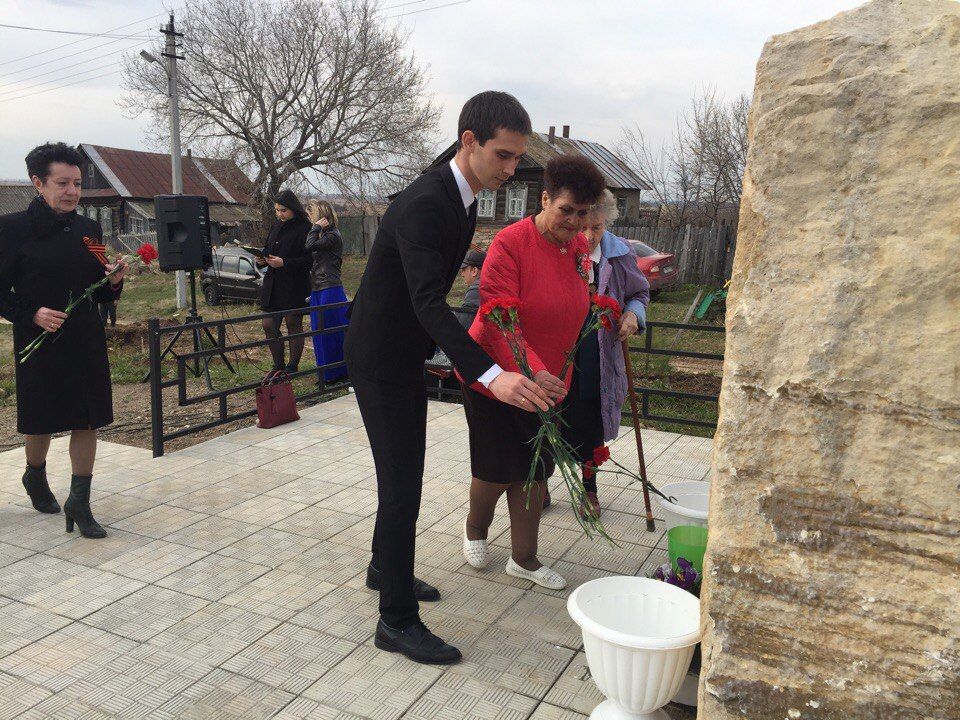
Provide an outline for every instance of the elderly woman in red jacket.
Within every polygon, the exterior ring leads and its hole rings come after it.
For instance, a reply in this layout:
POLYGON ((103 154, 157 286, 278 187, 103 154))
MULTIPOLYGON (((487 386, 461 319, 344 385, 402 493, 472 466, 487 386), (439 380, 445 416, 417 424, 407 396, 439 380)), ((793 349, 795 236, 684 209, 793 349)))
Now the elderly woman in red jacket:
MULTIPOLYGON (((545 168, 541 212, 501 230, 493 240, 480 276, 480 301, 511 297, 520 298, 519 324, 534 379, 556 403, 564 398, 572 376, 559 377, 567 354, 575 343, 589 311, 589 290, 577 267, 578 256, 586 251, 586 240, 580 230, 605 187, 604 177, 590 160, 577 154, 554 157, 545 168)), ((469 513, 464 524, 463 556, 472 567, 485 568, 489 562, 487 535, 499 497, 506 492, 511 524, 512 552, 505 569, 507 574, 529 580, 549 589, 563 590, 567 581, 537 559, 538 532, 546 480, 554 470, 552 460, 542 458, 530 497, 524 487, 533 459, 531 443, 540 425, 536 415, 497 401, 482 385, 464 387, 464 406, 469 428, 472 478, 469 513)), ((496 327, 478 316, 469 330, 471 335, 504 370, 519 371, 507 342, 496 327)))

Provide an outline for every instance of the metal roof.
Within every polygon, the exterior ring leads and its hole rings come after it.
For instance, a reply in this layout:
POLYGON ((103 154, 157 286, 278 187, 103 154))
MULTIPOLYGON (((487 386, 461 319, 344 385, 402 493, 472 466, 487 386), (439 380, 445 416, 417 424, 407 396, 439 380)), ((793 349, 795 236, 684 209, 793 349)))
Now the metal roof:
POLYGON ((550 144, 547 133, 534 133, 528 146, 527 154, 537 159, 538 163, 544 165, 553 156, 570 152, 582 154, 592 160, 607 180, 607 187, 615 189, 642 190, 651 189, 622 160, 600 143, 572 138, 554 137, 554 143, 550 144))
POLYGON ((32 184, 17 182, 0 182, 0 215, 4 215, 19 212, 26 210, 33 198, 38 194, 32 184))
MULTIPOLYGON (((79 147, 96 166, 119 195, 126 198, 150 199, 157 195, 171 193, 172 184, 170 155, 101 146, 83 143, 79 147)), ((205 195, 213 202, 246 204, 250 202, 251 183, 235 163, 228 160, 195 157, 187 155, 182 157, 183 189, 185 194, 205 195)))
MULTIPOLYGON (((209 214, 211 221, 223 225, 235 225, 245 222, 259 221, 260 217, 252 210, 245 206, 234 204, 209 203, 209 214)), ((145 219, 155 219, 155 210, 154 203, 148 200, 142 201, 126 200, 127 206, 145 219)))
MULTIPOLYGON (((582 154, 592 160, 604 176, 608 188, 627 190, 651 190, 626 163, 600 143, 572 138, 555 137, 553 145, 549 143, 548 135, 544 133, 532 133, 525 153, 521 161, 520 167, 536 166, 543 168, 552 157, 569 152, 582 154)), ((445 149, 431 164, 429 168, 450 160, 456 149, 456 142, 445 149)))

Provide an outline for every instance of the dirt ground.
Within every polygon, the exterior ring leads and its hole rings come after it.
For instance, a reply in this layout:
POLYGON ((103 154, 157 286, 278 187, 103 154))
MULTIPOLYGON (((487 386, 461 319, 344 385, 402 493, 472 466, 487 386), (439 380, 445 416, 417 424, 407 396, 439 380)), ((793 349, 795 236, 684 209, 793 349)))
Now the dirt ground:
MULTIPOLYGON (((152 441, 151 426, 150 384, 137 381, 147 369, 146 323, 123 323, 107 330, 107 338, 111 348, 111 362, 115 377, 122 362, 128 364, 122 372, 131 382, 113 382, 114 423, 100 431, 100 437, 109 441, 149 449, 152 441)), ((165 433, 217 419, 220 405, 215 400, 180 408, 177 404, 175 388, 164 390, 163 412, 165 433)), ((249 382, 270 366, 269 355, 264 347, 229 353, 230 362, 243 367, 243 382, 249 382)), ((256 423, 256 416, 198 432, 165 443, 165 452, 187 447, 256 423)), ((0 408, 0 452, 23 445, 22 435, 16 432, 16 407, 12 395, 0 408)), ((254 390, 228 397, 228 414, 255 408, 254 390)), ((262 331, 254 327, 239 327, 236 335, 228 338, 229 343, 244 342, 262 337, 262 331)), ((208 391, 203 381, 188 378, 188 397, 208 391)), ((214 376, 215 387, 222 390, 231 383, 224 381, 225 374, 219 363, 214 363, 221 376, 214 376)), ((313 358, 309 344, 304 353, 305 360, 313 358)), ((173 320, 166 320, 163 324, 174 324, 173 320)), ((297 392, 305 392, 306 383, 297 392)), ((305 361, 300 368, 308 368, 305 361)))

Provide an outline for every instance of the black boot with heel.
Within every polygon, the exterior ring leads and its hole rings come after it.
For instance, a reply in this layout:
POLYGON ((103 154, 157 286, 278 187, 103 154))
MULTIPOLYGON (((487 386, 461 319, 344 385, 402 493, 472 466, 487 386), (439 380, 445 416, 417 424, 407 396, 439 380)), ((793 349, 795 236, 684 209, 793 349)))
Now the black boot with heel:
POLYGON ((79 526, 82 536, 89 538, 105 538, 107 534, 103 527, 94 519, 89 503, 92 475, 72 475, 71 490, 63 509, 66 516, 66 531, 72 534, 75 524, 79 526))
POLYGON ((28 462, 22 481, 28 495, 35 509, 41 513, 55 514, 60 512, 61 508, 51 490, 49 486, 46 474, 46 462, 38 468, 31 466, 28 462))

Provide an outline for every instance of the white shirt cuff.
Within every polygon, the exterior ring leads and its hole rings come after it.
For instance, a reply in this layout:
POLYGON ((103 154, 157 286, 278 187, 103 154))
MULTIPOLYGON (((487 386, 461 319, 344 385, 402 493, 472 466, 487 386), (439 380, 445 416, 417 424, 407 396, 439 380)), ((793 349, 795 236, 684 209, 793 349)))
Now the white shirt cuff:
POLYGON ((490 383, 504 371, 499 365, 495 364, 479 377, 478 380, 485 388, 489 387, 490 383))

